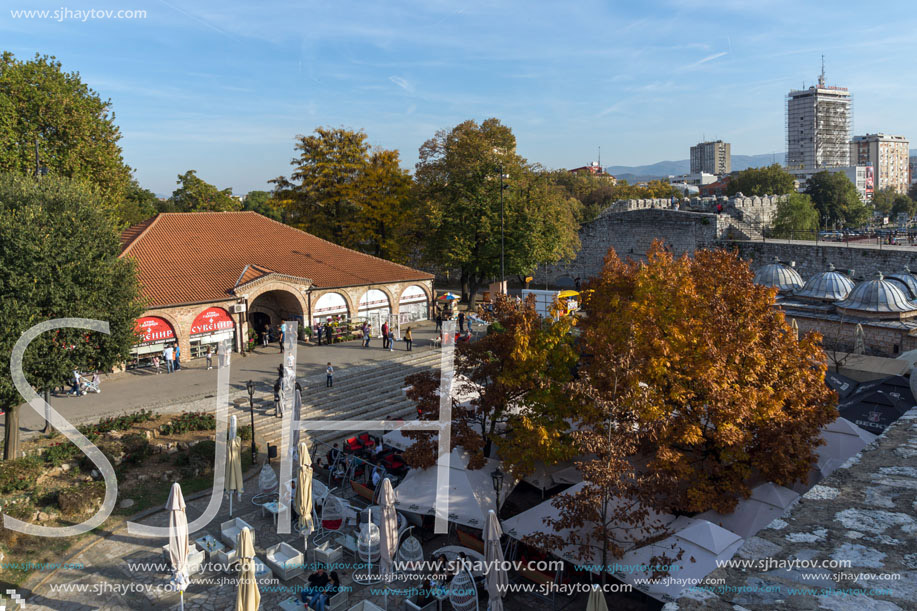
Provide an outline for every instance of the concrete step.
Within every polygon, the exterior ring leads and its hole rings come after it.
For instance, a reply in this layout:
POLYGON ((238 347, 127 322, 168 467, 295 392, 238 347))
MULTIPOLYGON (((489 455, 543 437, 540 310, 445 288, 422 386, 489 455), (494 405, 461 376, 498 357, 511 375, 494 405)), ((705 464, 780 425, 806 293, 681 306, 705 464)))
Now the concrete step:
MULTIPOLYGON (((412 419, 415 413, 415 404, 403 395, 404 379, 409 374, 439 368, 441 353, 437 350, 419 350, 365 366, 348 368, 335 375, 335 387, 326 388, 324 375, 315 375, 300 381, 304 388, 303 405, 300 417, 307 419, 352 420, 412 419)), ((273 415, 273 393, 256 401, 255 428, 256 442, 264 448, 266 444, 279 445, 282 428, 282 420, 273 415)), ((352 431, 327 430, 309 434, 311 440, 329 444, 340 442, 353 435, 352 431)), ((243 424, 249 422, 250 415, 247 398, 234 401, 234 412, 243 424)))

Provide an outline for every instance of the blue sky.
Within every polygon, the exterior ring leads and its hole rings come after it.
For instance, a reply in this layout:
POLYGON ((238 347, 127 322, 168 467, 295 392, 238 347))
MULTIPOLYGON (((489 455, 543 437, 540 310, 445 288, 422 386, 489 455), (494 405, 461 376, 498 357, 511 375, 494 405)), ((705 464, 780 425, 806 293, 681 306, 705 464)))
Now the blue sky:
POLYGON ((389 0, 385 1, 199 2, 133 0, 49 3, 26 0, 5 0, 9 9, 144 9, 148 16, 141 20, 93 20, 13 19, 8 9, 0 13, 0 47, 25 59, 36 52, 53 54, 114 105, 126 159, 143 185, 163 195, 172 192, 177 174, 195 168, 204 179, 239 193, 266 187, 266 180, 289 172, 295 136, 323 125, 363 128, 373 145, 398 149, 405 167, 413 168, 419 146, 436 132, 467 119, 499 118, 515 130, 519 153, 548 167, 573 167, 593 161, 601 145, 603 165, 634 165, 688 157, 688 147, 705 137, 728 140, 735 155, 784 151, 784 97, 787 91, 815 81, 824 52, 829 83, 848 87, 854 92, 854 133, 882 131, 917 138, 913 58, 917 56, 917 13, 909 2, 883 2, 880 10, 861 2, 698 0, 615 2, 389 0))

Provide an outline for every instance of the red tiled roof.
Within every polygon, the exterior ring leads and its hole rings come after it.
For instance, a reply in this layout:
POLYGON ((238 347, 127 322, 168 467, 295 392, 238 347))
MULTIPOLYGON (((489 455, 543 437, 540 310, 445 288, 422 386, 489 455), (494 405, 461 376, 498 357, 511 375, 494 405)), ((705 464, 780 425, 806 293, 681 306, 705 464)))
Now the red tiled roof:
POLYGON ((122 232, 122 255, 136 259, 143 295, 151 301, 151 307, 204 302, 226 299, 233 287, 271 273, 276 273, 310 279, 316 288, 329 288, 432 279, 433 275, 342 247, 252 212, 201 212, 197 213, 162 213, 122 232))

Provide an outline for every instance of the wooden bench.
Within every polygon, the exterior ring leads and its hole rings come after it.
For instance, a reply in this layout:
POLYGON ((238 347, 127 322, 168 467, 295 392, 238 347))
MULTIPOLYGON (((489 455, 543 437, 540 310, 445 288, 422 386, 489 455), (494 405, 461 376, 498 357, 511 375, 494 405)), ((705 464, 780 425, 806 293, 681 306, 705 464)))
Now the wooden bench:
POLYGON ((458 528, 456 530, 459 542, 463 546, 475 550, 482 554, 485 554, 485 546, 484 541, 458 528))
POLYGON ((374 498, 375 496, 374 491, 365 485, 350 479, 351 486, 354 492, 365 500, 370 504, 374 504, 374 498))

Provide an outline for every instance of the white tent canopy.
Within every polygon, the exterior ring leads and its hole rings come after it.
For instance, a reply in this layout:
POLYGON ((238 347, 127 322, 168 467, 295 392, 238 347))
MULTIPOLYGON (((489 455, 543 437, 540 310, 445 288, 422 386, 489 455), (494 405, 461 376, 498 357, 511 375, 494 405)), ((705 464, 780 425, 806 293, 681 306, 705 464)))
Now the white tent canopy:
MULTIPOLYGON (((503 531, 511 537, 518 540, 535 533, 544 532, 555 534, 563 538, 569 534, 569 529, 555 531, 545 524, 545 518, 557 519, 559 512, 552 502, 553 499, 549 499, 503 522, 503 531)), ((628 540, 633 541, 635 537, 644 538, 650 535, 656 528, 664 528, 675 520, 675 516, 651 512, 648 518, 647 528, 637 529, 629 525, 622 525, 620 529, 616 534, 622 541, 628 540)), ((600 549, 596 548, 591 559, 579 560, 577 546, 568 545, 551 552, 557 557, 577 565, 589 565, 600 566, 602 562, 600 549)), ((571 487, 562 493, 572 495, 580 491, 587 483, 581 482, 571 487)), ((613 506, 610 502, 609 511, 613 510, 613 506)))
POLYGON ((531 474, 524 477, 523 481, 543 491, 545 491, 557 486, 565 484, 576 484, 582 481, 582 475, 576 467, 575 462, 571 460, 558 463, 554 465, 547 465, 542 462, 535 463, 534 471, 531 474))
POLYGON ((618 578, 661 602, 674 602, 683 591, 697 584, 710 573, 718 568, 717 563, 729 560, 744 543, 744 539, 735 533, 702 519, 680 517, 669 526, 675 533, 660 542, 625 553, 618 562, 624 566, 651 565, 654 557, 662 555, 672 558, 680 551, 684 552, 679 560, 671 563, 679 568, 669 571, 667 578, 662 576, 654 583, 636 584, 637 580, 652 579, 652 569, 645 572, 631 572, 616 574, 618 578))
POLYGON ((807 483, 797 483, 792 487, 794 491, 803 494, 820 481, 835 471, 850 458, 858 453, 876 438, 877 436, 862 429, 843 417, 839 418, 822 429, 821 437, 826 443, 816 448, 817 462, 807 483))
MULTIPOLYGON (((449 475, 449 498, 448 517, 449 521, 475 528, 483 528, 487 512, 495 507, 495 495, 491 475, 499 466, 499 461, 487 459, 485 466, 478 470, 467 470, 469 455, 463 448, 456 448, 451 452, 449 475)), ((437 469, 435 466, 427 469, 412 469, 395 490, 395 505, 398 510, 427 515, 435 515, 435 508, 437 485, 437 469)), ((515 485, 514 481, 508 476, 504 478, 503 489, 500 494, 501 504, 509 495, 515 485)))
MULTIPOLYGON (((636 579, 651 579, 652 571, 645 572, 619 573, 614 576, 657 599, 666 601, 673 600, 684 589, 695 584, 684 582, 688 578, 701 578, 717 568, 716 561, 730 559, 744 541, 739 535, 705 520, 651 513, 652 526, 670 530, 673 534, 657 544, 633 550, 619 559, 612 558, 610 562, 624 565, 648 564, 652 557, 662 555, 673 557, 679 549, 684 550, 679 570, 669 572, 670 584, 661 578, 658 584, 638 585, 634 583, 636 579)), ((504 532, 518 541, 529 535, 546 531, 545 517, 557 518, 558 509, 548 500, 504 522, 504 532)), ((552 555, 579 566, 590 565, 599 568, 602 564, 602 553, 599 547, 593 548, 591 558, 582 559, 578 556, 579 548, 569 545, 552 551, 552 555)), ((637 537, 644 538, 650 534, 650 529, 636 529, 628 525, 622 525, 620 539, 634 541, 637 537)), ((586 485, 581 482, 572 487, 563 494, 573 494, 586 485)), ((563 538, 568 531, 562 530, 554 533, 563 538)))
POLYGON ((789 489, 771 482, 767 482, 752 489, 750 498, 739 501, 734 511, 729 514, 721 514, 711 510, 697 515, 696 519, 706 520, 731 531, 745 538, 749 538, 768 525, 775 519, 781 516, 794 501, 799 498, 799 494, 789 489))

